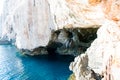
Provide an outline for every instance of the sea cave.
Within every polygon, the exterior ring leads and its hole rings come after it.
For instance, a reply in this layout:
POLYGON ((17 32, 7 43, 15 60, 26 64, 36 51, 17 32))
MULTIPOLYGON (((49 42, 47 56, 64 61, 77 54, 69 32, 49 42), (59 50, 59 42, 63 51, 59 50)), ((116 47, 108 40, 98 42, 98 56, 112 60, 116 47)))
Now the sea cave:
POLYGON ((120 66, 120 20, 120 0, 0 0, 0 80, 119 80, 120 66))

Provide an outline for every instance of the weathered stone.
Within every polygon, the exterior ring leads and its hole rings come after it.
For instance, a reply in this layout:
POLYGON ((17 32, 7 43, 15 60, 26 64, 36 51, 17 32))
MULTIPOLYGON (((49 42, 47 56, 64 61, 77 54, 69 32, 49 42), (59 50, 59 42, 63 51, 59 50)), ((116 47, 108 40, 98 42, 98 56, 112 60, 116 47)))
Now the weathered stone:
MULTIPOLYGON (((55 1, 51 0, 48 0, 48 1, 50 5, 50 9, 54 24, 57 30, 58 29, 63 29, 64 27, 67 28, 78 27, 87 28, 92 26, 90 25, 94 26, 92 25, 101 25, 104 21, 105 17, 104 19, 104 15, 103 13, 101 4, 95 5, 88 4, 90 3, 88 2, 93 3, 93 2, 94 1, 94 3, 100 3, 101 1, 101 0, 53 0, 55 1)), ((93 27, 97 27, 99 26, 95 26, 93 27)))
MULTIPOLYGON (((85 53, 88 55, 89 62, 88 60, 89 65, 87 65, 97 73, 101 74, 101 75, 105 77, 101 80, 119 80, 119 75, 118 73, 120 72, 119 69, 120 68, 119 65, 120 62, 119 61, 120 57, 119 52, 120 54, 119 50, 120 46, 120 35, 119 37, 120 33, 120 29, 118 25, 112 21, 106 21, 104 25, 103 23, 103 26, 99 29, 97 33, 98 35, 98 36, 93 42, 90 47, 90 49, 89 47, 85 53)), ((76 73, 79 72, 80 74, 80 71, 77 71, 77 67, 76 69, 76 73)), ((79 63, 81 61, 79 60, 77 61, 75 61, 79 63)))
POLYGON ((81 1, 77 0, 79 1, 73 0, 75 1, 67 0, 26 0, 4 0, 3 12, 2 17, 2 23, 1 23, 3 30, 2 28, 3 33, 2 34, 3 36, 7 36, 11 39, 15 39, 16 43, 15 41, 16 46, 20 49, 28 49, 30 50, 40 46, 46 46, 48 43, 50 38, 51 32, 51 30, 56 30, 66 28, 83 27, 81 28, 96 27, 100 27, 94 25, 101 25, 104 19, 103 18, 103 13, 102 13, 100 5, 98 5, 95 7, 93 7, 83 0, 81 1))
POLYGON ((15 45, 20 49, 27 49, 31 50, 37 47, 42 46, 46 46, 48 43, 51 36, 51 29, 55 29, 54 28, 52 21, 50 12, 49 5, 47 1, 48 0, 5 0, 3 10, 4 10, 3 13, 2 17, 3 21, 2 25, 3 27, 2 31, 3 31, 2 35, 4 36, 8 36, 10 38, 16 39, 15 45))
MULTIPOLYGON (((119 80, 120 66, 119 68, 120 60, 119 50, 120 46, 120 27, 119 29, 120 23, 120 14, 119 16, 120 9, 119 11, 120 7, 119 5, 120 1, 118 0, 101 0, 103 1, 97 0, 88 0, 90 1, 94 3, 95 3, 95 4, 94 8, 95 6, 97 9, 96 5, 100 5, 102 7, 100 8, 104 10, 101 12, 105 15, 103 17, 106 19, 103 19, 104 23, 102 23, 100 28, 99 28, 97 33, 97 37, 93 42, 90 47, 91 48, 88 48, 86 52, 84 53, 88 55, 88 56, 89 62, 88 60, 89 65, 88 66, 96 72, 94 73, 98 73, 102 75, 103 75, 104 78, 101 80, 119 80), (95 2, 98 1, 98 3, 95 2)), ((75 73, 76 73, 80 74, 79 67, 78 69, 77 67, 75 72, 73 71, 75 73)), ((76 63, 82 62, 79 60, 76 63)))
POLYGON ((87 50, 86 54, 87 52, 89 59, 89 66, 91 67, 97 72, 101 73, 101 70, 103 70, 103 68, 105 68, 106 63, 109 58, 111 54, 115 54, 117 53, 115 47, 116 49, 116 45, 120 46, 119 45, 120 36, 119 38, 120 33, 119 30, 120 30, 118 25, 115 23, 110 21, 106 21, 104 25, 103 23, 103 26, 99 29, 97 33, 98 35, 97 39, 94 39, 96 40, 92 43, 90 48, 88 49, 87 50), (104 67, 103 66, 104 64, 104 67))
MULTIPOLYGON (((119 61, 120 35, 120 28, 119 30, 120 22, 120 0, 5 0, 4 9, 2 17, 2 22, 1 24, 3 29, 1 30, 3 31, 2 36, 7 35, 11 40, 11 38, 15 39, 16 43, 16 46, 21 49, 27 49, 28 51, 31 50, 36 54, 37 53, 33 49, 39 46, 44 46, 48 45, 47 47, 47 51, 51 53, 52 49, 54 52, 61 53, 66 54, 66 53, 78 55, 77 53, 81 52, 81 47, 84 52, 88 46, 89 48, 90 44, 87 43, 91 42, 91 40, 89 41, 89 36, 85 36, 83 34, 81 39, 81 35, 83 32, 78 36, 79 31, 75 31, 75 32, 70 30, 60 31, 58 29, 69 28, 73 28, 78 27, 82 28, 95 27, 99 27, 97 26, 92 26, 95 25, 99 25, 103 26, 98 30, 98 38, 92 43, 91 47, 87 50, 86 54, 88 55, 89 61, 89 65, 95 72, 99 72, 100 73, 103 71, 107 72, 107 76, 106 74, 104 78, 107 79, 108 75, 111 73, 115 80, 119 80, 119 61), (54 37, 52 38, 54 39, 49 42, 51 34, 51 30, 58 30, 56 33, 53 32, 54 37), (69 51, 73 49, 79 52, 75 52, 69 51), (107 62, 110 63, 110 61, 114 62, 110 65, 107 64, 107 62), (115 58, 110 59, 110 56, 112 56, 115 58), (106 66, 108 67, 106 68, 112 68, 105 70, 106 66), (80 47, 80 52, 79 50, 80 47), (115 72, 116 74, 113 73, 115 72)), ((74 73, 79 73, 79 68, 76 68, 76 72, 74 73)), ((39 51, 37 52, 41 52, 41 50, 39 51)), ((79 60, 77 60, 78 62, 79 64, 79 60)))
POLYGON ((119 74, 115 74, 114 76, 114 72, 119 73, 119 67, 116 65, 119 65, 119 61, 120 57, 119 52, 120 54, 119 50, 120 46, 120 29, 118 25, 112 21, 106 21, 104 25, 103 23, 103 26, 99 29, 97 33, 98 35, 97 39, 94 39, 96 40, 92 43, 90 48, 86 50, 88 51, 86 53, 88 54, 89 60, 89 66, 96 72, 102 74, 104 74, 105 77, 104 80, 110 80, 110 79, 112 80, 116 79, 114 80, 119 80, 119 74), (111 56, 113 57, 111 60, 111 56), (109 78, 108 77, 109 75, 109 78))
POLYGON ((64 55, 72 55, 76 56, 86 51, 86 50, 90 45, 93 40, 97 37, 96 34, 98 28, 63 28, 65 29, 61 29, 53 32, 51 36, 51 39, 47 47, 48 51, 48 52, 53 53, 53 52, 56 53, 64 55))
MULTIPOLYGON (((91 69, 89 68, 88 63, 88 58, 87 54, 81 54, 81 55, 75 58, 74 62, 71 63, 69 68, 71 69, 69 70, 72 70, 74 74, 75 78, 73 78, 73 80, 101 80, 101 77, 97 74, 91 69)), ((71 79, 71 80, 72 80, 72 79, 71 79)))

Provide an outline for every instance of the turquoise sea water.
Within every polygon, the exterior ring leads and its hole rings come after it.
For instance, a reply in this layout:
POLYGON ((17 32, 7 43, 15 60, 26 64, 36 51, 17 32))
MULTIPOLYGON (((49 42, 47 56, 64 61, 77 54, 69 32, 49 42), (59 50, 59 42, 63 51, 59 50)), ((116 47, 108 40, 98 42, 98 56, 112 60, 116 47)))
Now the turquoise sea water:
POLYGON ((40 56, 32 57, 23 55, 20 53, 18 51, 14 46, 8 45, 0 45, 0 80, 67 80, 67 79, 71 73, 71 71, 69 71, 69 66, 70 62, 74 59, 70 56, 46 56, 48 55, 40 56))

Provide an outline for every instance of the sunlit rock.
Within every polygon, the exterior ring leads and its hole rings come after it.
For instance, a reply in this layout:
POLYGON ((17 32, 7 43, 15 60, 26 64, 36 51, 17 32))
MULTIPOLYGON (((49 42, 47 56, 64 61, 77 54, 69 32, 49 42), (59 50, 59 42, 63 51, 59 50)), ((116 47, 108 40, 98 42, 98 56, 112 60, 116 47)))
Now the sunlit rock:
MULTIPOLYGON (((104 75, 107 75, 105 74, 106 72, 108 77, 110 73, 111 77, 112 80, 112 76, 113 77, 118 79, 114 79, 117 80, 119 79, 116 77, 118 77, 117 73, 115 76, 114 72, 116 71, 116 73, 119 72, 119 67, 116 65, 119 65, 119 58, 120 60, 119 50, 118 50, 120 46, 120 31, 119 33, 120 29, 119 27, 116 23, 109 21, 107 22, 99 29, 97 35, 98 33, 98 38, 92 43, 90 48, 88 49, 86 53, 88 54, 89 60, 89 66, 96 72, 100 73, 104 75), (112 57, 111 61, 109 60, 112 55, 113 59, 112 57), (115 70, 117 69, 118 71, 115 70), (109 72, 108 70, 109 68, 109 72), (109 63, 111 64, 108 64, 109 63)), ((108 80, 110 79, 106 79, 104 80, 108 80)))
MULTIPOLYGON (((100 80, 102 78, 97 74, 88 66, 88 55, 87 54, 81 54, 81 55, 75 58, 74 62, 71 63, 69 68, 70 68, 70 70, 72 70, 74 74, 75 77, 75 79, 73 79, 73 80, 100 80)), ((72 79, 71 79, 72 80, 72 79)))
POLYGON ((87 53, 89 57, 89 60, 90 66, 96 69, 103 69, 101 68, 103 64, 103 62, 104 62, 106 61, 102 59, 104 59, 108 60, 109 56, 110 55, 115 53, 113 48, 114 44, 116 44, 119 40, 119 29, 117 25, 115 23, 111 22, 107 22, 98 30, 97 34, 98 34, 97 40, 96 38, 95 40, 91 45, 91 47, 87 50, 86 54, 87 53))
MULTIPOLYGON (((102 21, 105 21, 102 23, 100 28, 99 28, 97 33, 97 37, 93 42, 90 47, 90 49, 89 47, 85 53, 86 54, 88 55, 88 65, 91 69, 95 71, 95 73, 99 73, 99 74, 104 77, 103 78, 102 80, 119 80, 120 66, 119 68, 120 61, 120 57, 119 52, 120 54, 119 50, 120 46, 119 42, 120 44, 120 19, 119 14, 120 8, 119 3, 120 1, 118 0, 88 0, 94 3, 94 1, 98 1, 97 5, 100 4, 101 4, 101 9, 102 7, 104 16, 102 17, 106 18, 102 21), (99 2, 100 1, 102 2, 99 2)), ((80 73, 79 68, 80 70, 80 64, 78 68, 76 68, 76 71, 72 69, 72 70, 75 75, 76 79, 74 80, 80 80, 80 79, 76 77, 76 74, 78 77, 80 73)), ((82 61, 77 58, 76 58, 78 61, 74 61, 74 63, 76 62, 76 64, 74 65, 76 65, 82 61)), ((96 3, 94 4, 90 4, 97 8, 97 7, 93 5, 96 5, 96 3)), ((72 67, 72 65, 69 66, 72 67)))
POLYGON ((7 10, 4 10, 4 14, 6 14, 5 16, 5 20, 3 24, 3 36, 6 35, 10 38, 15 38, 16 40, 16 46, 20 49, 28 49, 30 50, 35 48, 39 46, 46 46, 48 43, 51 36, 51 30, 53 27, 50 12, 48 4, 49 3, 45 0, 10 0, 8 1, 6 0, 4 8, 7 10))
MULTIPOLYGON (((93 2, 92 1, 92 0, 89 2, 87 1, 89 0, 48 0, 48 1, 50 5, 50 9, 52 16, 56 29, 62 29, 64 27, 68 28, 69 26, 69 28, 74 27, 84 27, 82 28, 90 27, 92 25, 101 25, 103 22, 105 18, 104 19, 104 14, 103 14, 101 6, 100 5, 102 4, 92 5, 93 2), (91 4, 90 4, 88 3, 92 3, 91 4)), ((102 0, 96 0, 97 2, 95 3, 98 3, 102 0)), ((95 26, 93 27, 97 27, 99 26, 95 26)))
POLYGON ((120 19, 120 14, 119 16, 120 10, 120 0, 103 0, 103 10, 105 14, 105 17, 109 19, 110 20, 111 20, 115 21, 119 23, 120 19))
MULTIPOLYGON (((93 5, 97 7, 95 7, 91 6, 94 4, 89 4, 91 1, 88 3, 87 0, 83 1, 75 0, 74 1, 70 0, 8 0, 10 1, 6 0, 3 2, 5 3, 3 7, 4 9, 3 8, 2 27, 3 28, 2 31, 3 31, 2 35, 4 36, 8 36, 10 40, 11 38, 16 40, 15 41, 16 46, 20 49, 28 49, 30 50, 40 46, 45 46, 48 44, 51 34, 51 30, 56 30, 66 28, 71 28, 80 27, 84 28, 91 27, 101 27, 95 25, 100 25, 102 24, 104 19, 101 7, 98 3, 98 5, 93 5)), ((99 1, 100 0, 96 1, 99 2, 99 1)))

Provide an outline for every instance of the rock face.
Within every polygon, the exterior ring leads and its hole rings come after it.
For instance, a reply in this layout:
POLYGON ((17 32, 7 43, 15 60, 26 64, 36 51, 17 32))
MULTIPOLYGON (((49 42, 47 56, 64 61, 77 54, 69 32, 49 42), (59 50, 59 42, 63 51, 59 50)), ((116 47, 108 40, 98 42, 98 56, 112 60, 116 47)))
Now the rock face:
POLYGON ((99 27, 94 25, 97 25, 95 24, 101 25, 103 20, 103 16, 102 15, 100 6, 98 5, 95 7, 93 7, 86 2, 87 1, 82 1, 82 2, 78 0, 79 1, 63 0, 23 0, 5 0, 4 3, 2 18, 2 28, 3 33, 1 34, 4 36, 8 36, 11 40, 11 38, 15 40, 16 42, 16 46, 20 49, 27 49, 31 50, 37 47, 42 46, 46 46, 48 43, 50 38, 51 30, 56 30, 64 28, 71 28, 80 27, 84 28, 91 27, 99 27), (98 14, 99 12, 99 16, 97 16, 98 14), (94 19, 93 17, 94 15, 94 19))
POLYGON ((47 0, 5 0, 3 18, 5 18, 3 25, 3 36, 6 35, 10 38, 12 38, 16 39, 16 46, 20 49, 28 49, 30 50, 35 48, 39 46, 46 46, 48 43, 51 36, 51 29, 53 28, 53 24, 51 18, 51 17, 47 0))
MULTIPOLYGON (((60 30, 58 29, 69 28, 73 28, 77 27, 82 28, 99 27, 95 25, 101 25, 101 26, 97 33, 97 39, 93 42, 91 46, 85 53, 88 57, 88 62, 86 60, 86 65, 83 72, 85 71, 85 74, 80 74, 82 70, 81 66, 85 66, 83 65, 78 65, 78 63, 83 64, 84 57, 76 58, 75 62, 73 62, 73 64, 77 63, 77 65, 73 66, 71 65, 72 68, 70 68, 74 73, 76 80, 80 80, 81 76, 83 75, 83 78, 86 78, 90 73, 89 77, 94 79, 91 74, 95 71, 95 73, 99 73, 104 75, 104 80, 119 80, 120 66, 120 57, 119 53, 120 43, 120 14, 119 16, 120 10, 120 0, 5 0, 4 4, 1 24, 2 24, 3 37, 7 35, 9 39, 14 39, 16 42, 16 46, 20 49, 26 49, 33 52, 32 56, 34 54, 38 55, 38 52, 48 54, 52 45, 55 47, 51 48, 56 52, 61 53, 67 54, 65 53, 72 54, 67 50, 62 50, 67 47, 71 50, 71 46, 72 48, 77 46, 76 51, 78 47, 79 48, 79 43, 81 47, 82 46, 86 47, 86 43, 84 41, 80 42, 78 38, 81 36, 76 36, 78 32, 79 34, 79 29, 75 35, 73 31, 69 32, 69 30, 60 30), (51 38, 51 34, 54 35, 53 40, 49 39, 51 38), (86 67, 88 63, 89 68, 92 68, 92 70, 86 67), (71 36, 71 32, 75 36, 75 37, 71 36), (57 31, 52 33, 53 30, 57 30, 57 31), (43 47, 47 46, 47 48, 43 47), (88 73, 86 73, 87 70, 88 73), (60 46, 63 45, 65 46, 60 46), (93 72, 91 71, 94 70, 93 72)), ((77 53, 72 51, 71 51, 73 53, 77 53)), ((80 37, 81 41, 83 40, 80 37)), ((78 51, 79 54, 79 49, 78 51)))
MULTIPOLYGON (((102 9, 100 5, 96 5, 92 6, 92 4, 93 3, 92 0, 90 1, 92 2, 87 2, 89 1, 87 0, 53 0, 55 1, 51 0, 48 0, 48 1, 50 5, 51 12, 54 22, 55 26, 58 26, 55 28, 60 29, 64 28, 62 27, 67 27, 65 28, 70 27, 68 28, 75 27, 84 27, 82 28, 90 27, 92 25, 101 25, 103 23, 104 17, 103 17, 104 15, 102 11, 102 9), (90 4, 88 3, 92 3, 91 4, 90 4)), ((96 0, 98 3, 102 0, 96 0)))
POLYGON ((88 67, 88 55, 86 54, 81 54, 81 55, 75 58, 74 63, 73 61, 70 65, 70 70, 72 70, 73 71, 75 76, 75 80, 101 80, 101 77, 94 72, 93 70, 88 67))
POLYGON ((113 23, 115 22, 106 21, 104 25, 103 23, 103 26, 99 29, 97 33, 98 35, 97 39, 95 39, 93 43, 92 43, 90 48, 88 49, 86 53, 88 54, 90 63, 90 66, 93 67, 97 70, 97 69, 101 69, 101 66, 106 63, 102 63, 107 61, 104 60, 108 60, 110 56, 110 55, 115 54, 116 54, 116 50, 115 47, 116 49, 116 44, 119 45, 118 42, 119 44, 119 33, 120 35, 119 30, 120 30, 117 24, 113 23), (97 65, 96 69, 95 67, 97 65), (96 57, 93 57, 94 56, 96 57))
POLYGON ((119 78, 116 78, 120 75, 116 74, 113 73, 116 71, 116 73, 120 72, 119 69, 120 67, 119 66, 120 54, 119 56, 120 40, 120 31, 119 33, 120 29, 119 27, 116 23, 112 22, 108 22, 105 24, 99 29, 97 35, 98 33, 98 38, 92 43, 90 48, 88 49, 86 53, 88 54, 89 58, 89 66, 96 72, 104 74, 105 77, 107 75, 107 78, 103 79, 106 80, 119 80, 119 78), (110 77, 108 77, 109 76, 110 74, 110 77), (111 57, 112 55, 112 59, 111 57))
MULTIPOLYGON (((98 36, 93 42, 90 47, 90 49, 89 47, 85 53, 88 57, 88 59, 84 59, 83 62, 84 64, 88 64, 87 66, 88 66, 97 73, 102 74, 100 75, 105 77, 101 80, 114 80, 119 80, 120 66, 120 53, 119 55, 120 51, 119 52, 120 44, 120 30, 119 25, 112 21, 106 21, 99 29, 97 33, 97 37, 98 36), (86 60, 88 60, 88 62, 86 63, 86 60)), ((75 62, 72 62, 70 66, 70 70, 72 70, 74 74, 76 79, 74 80, 85 80, 83 79, 81 79, 81 72, 82 74, 81 69, 82 62, 81 61, 82 57, 81 56, 83 55, 76 57, 74 61, 75 62)), ((84 79, 87 80, 91 80, 86 78, 84 79)), ((87 75, 84 76, 87 77, 87 75)), ((84 70, 83 68, 82 70, 84 70)), ((87 70, 86 68, 85 70, 87 70)), ((98 78, 100 79, 100 80, 102 79, 98 78)))
MULTIPOLYGON (((103 6, 103 10, 104 16, 106 19, 105 21, 104 19, 104 24, 103 22, 100 28, 99 28, 97 33, 97 37, 93 42, 90 47, 90 49, 89 47, 85 53, 87 56, 88 54, 88 66, 97 73, 101 74, 103 76, 102 80, 119 80, 120 66, 120 53, 119 55, 120 51, 119 52, 120 44, 120 18, 118 13, 119 13, 120 6, 119 6, 120 1, 118 0, 103 0, 102 3, 99 3, 103 6)), ((76 78, 75 80, 80 80, 80 77, 77 76, 79 76, 81 72, 79 70, 81 65, 78 65, 78 67, 75 66, 74 68, 72 64, 71 66, 70 64, 70 69, 73 71, 74 74, 76 78), (71 69, 71 67, 73 67, 73 68, 71 69), (75 70, 76 68, 76 72, 75 70)), ((78 59, 78 56, 75 61, 73 63, 76 65, 82 62, 78 59)), ((91 1, 100 1, 98 0, 88 0, 91 1)), ((90 79, 85 79, 88 80, 90 79)))

